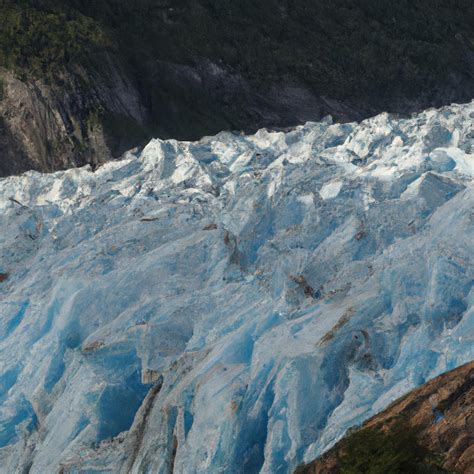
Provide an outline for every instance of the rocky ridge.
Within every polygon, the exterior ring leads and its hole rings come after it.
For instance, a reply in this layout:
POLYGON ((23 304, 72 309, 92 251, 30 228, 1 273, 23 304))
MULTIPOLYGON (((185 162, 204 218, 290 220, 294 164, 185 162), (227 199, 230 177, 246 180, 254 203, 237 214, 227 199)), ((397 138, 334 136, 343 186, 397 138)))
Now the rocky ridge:
MULTIPOLYGON (((452 472, 467 474, 474 472, 474 361, 440 376, 411 392, 395 402, 382 412, 364 423, 362 428, 374 428, 389 432, 394 425, 402 420, 406 426, 415 430, 420 443, 425 447, 442 458, 442 465, 446 472, 452 472)), ((345 438, 327 453, 315 461, 295 470, 299 474, 340 474, 339 460, 344 454, 345 438)))

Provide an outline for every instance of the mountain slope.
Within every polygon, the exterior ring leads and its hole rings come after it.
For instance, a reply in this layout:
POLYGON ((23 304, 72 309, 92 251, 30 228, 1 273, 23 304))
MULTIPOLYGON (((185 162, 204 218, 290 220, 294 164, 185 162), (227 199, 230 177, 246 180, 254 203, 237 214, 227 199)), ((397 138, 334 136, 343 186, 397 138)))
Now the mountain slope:
MULTIPOLYGON (((434 453, 441 455, 443 467, 449 472, 469 473, 474 471, 474 361, 459 368, 442 375, 410 393, 392 404, 384 411, 364 423, 362 432, 381 429, 388 433, 396 430, 401 422, 405 430, 415 429, 417 441, 434 453)), ((355 442, 360 431, 345 438, 321 458, 297 470, 298 474, 336 474, 340 472, 341 460, 355 464, 355 457, 349 458, 346 451, 353 439, 355 442)), ((406 447, 414 455, 414 445, 406 447)))
POLYGON ((406 113, 429 107, 471 100, 474 95, 474 7, 470 0, 362 1, 266 0, 261 2, 210 0, 105 0, 98 2, 79 0, 3 0, 0 4, 0 119, 0 175, 9 175, 31 169, 49 171, 90 163, 94 166, 146 142, 152 136, 194 139, 223 130, 254 131, 262 127, 284 127, 322 118, 328 114, 342 121, 361 119, 384 111, 406 113))
POLYGON ((474 241, 473 128, 474 103, 427 111, 406 120, 384 114, 357 124, 308 123, 287 133, 260 131, 251 137, 226 132, 195 143, 154 140, 141 152, 91 171, 88 167, 47 175, 32 172, 0 180, 0 471, 5 472, 143 472, 290 472, 326 451, 354 425, 381 411, 392 401, 435 376, 474 359, 472 299, 474 241))

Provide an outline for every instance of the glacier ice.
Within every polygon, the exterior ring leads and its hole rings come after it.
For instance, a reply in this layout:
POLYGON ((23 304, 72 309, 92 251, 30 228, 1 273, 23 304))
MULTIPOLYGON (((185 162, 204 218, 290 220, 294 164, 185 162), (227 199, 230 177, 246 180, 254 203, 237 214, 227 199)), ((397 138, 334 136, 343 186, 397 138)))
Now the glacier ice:
POLYGON ((474 103, 429 110, 407 119, 384 114, 358 124, 308 123, 285 133, 262 130, 250 137, 226 132, 194 143, 154 140, 141 151, 92 171, 86 167, 47 175, 33 172, 0 180, 0 272, 8 276, 0 285, 0 471, 5 472, 52 472, 215 473, 290 473, 299 463, 313 459, 338 440, 348 430, 425 380, 474 358, 474 185, 474 103))

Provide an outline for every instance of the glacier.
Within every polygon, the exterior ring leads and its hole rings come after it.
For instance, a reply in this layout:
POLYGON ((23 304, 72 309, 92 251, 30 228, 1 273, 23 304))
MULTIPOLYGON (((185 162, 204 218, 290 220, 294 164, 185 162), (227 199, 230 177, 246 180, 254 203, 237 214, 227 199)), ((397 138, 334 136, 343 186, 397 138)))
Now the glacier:
POLYGON ((474 126, 474 102, 425 111, 407 118, 384 114, 358 123, 336 124, 330 118, 284 131, 261 130, 252 136, 226 132, 194 142, 152 140, 142 151, 129 152, 122 160, 108 163, 94 171, 87 167, 49 174, 30 172, 0 181, 0 471, 40 473, 291 473, 300 463, 314 459, 341 438, 346 430, 386 407, 393 400, 432 377, 474 359, 474 126))

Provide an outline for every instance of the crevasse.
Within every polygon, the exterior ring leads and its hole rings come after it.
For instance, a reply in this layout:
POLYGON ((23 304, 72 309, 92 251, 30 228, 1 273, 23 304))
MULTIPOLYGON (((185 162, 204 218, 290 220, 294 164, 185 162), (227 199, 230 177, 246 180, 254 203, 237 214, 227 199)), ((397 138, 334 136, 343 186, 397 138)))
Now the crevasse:
POLYGON ((286 133, 261 130, 251 137, 226 132, 194 143, 154 140, 142 151, 92 171, 86 167, 47 175, 32 172, 0 180, 0 434, 0 472, 28 472, 237 473, 290 473, 300 462, 309 461, 336 442, 350 426, 357 425, 407 391, 442 372, 474 359, 473 279, 474 275, 474 103, 427 111, 406 119, 383 114, 358 124, 308 123, 286 133))

